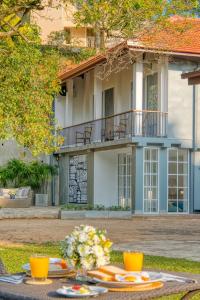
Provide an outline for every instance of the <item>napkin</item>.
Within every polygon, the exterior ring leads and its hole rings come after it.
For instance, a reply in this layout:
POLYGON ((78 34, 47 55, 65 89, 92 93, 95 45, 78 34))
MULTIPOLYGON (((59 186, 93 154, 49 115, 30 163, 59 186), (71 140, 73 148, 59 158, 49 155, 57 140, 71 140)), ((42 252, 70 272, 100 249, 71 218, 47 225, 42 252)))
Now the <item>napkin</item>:
POLYGON ((25 276, 25 274, 21 275, 1 275, 0 278, 0 282, 5 282, 14 284, 18 284, 22 283, 25 276))
POLYGON ((182 283, 194 283, 197 281, 193 279, 180 276, 178 276, 166 273, 160 273, 162 276, 162 281, 166 282, 169 281, 174 281, 182 283))

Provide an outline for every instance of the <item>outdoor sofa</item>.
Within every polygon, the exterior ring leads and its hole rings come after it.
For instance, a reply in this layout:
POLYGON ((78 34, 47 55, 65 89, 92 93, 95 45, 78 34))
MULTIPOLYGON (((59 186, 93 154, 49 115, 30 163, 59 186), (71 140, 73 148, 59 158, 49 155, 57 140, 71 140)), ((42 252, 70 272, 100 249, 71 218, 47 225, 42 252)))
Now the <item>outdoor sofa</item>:
POLYGON ((24 208, 29 207, 33 205, 33 193, 31 189, 31 187, 21 187, 19 188, 9 188, 11 189, 4 188, 0 188, 0 207, 11 208, 24 208))

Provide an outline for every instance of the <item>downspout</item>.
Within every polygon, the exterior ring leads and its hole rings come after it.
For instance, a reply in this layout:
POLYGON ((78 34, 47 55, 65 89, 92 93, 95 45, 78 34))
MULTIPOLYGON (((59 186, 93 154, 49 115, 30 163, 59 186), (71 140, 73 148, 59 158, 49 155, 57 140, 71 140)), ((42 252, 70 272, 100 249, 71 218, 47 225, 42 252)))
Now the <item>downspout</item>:
MULTIPOLYGON (((55 175, 52 176, 51 185, 51 190, 52 200, 51 202, 52 206, 55 206, 55 175)), ((54 166, 54 157, 52 154, 50 157, 50 165, 53 166, 54 166)))
MULTIPOLYGON (((51 185, 51 202, 52 206, 55 206, 55 175, 52 176, 51 185)), ((55 96, 52 104, 53 119, 55 116, 55 96)), ((53 166, 54 166, 54 156, 55 155, 51 154, 50 159, 50 165, 53 166)), ((55 126, 55 122, 53 125, 54 125, 54 130, 53 134, 55 137, 56 131, 55 126)))
POLYGON ((191 197, 192 196, 193 203, 192 204, 192 210, 194 213, 194 195, 195 197, 194 188, 195 188, 194 181, 195 174, 194 161, 194 155, 196 144, 196 87, 197 86, 193 85, 193 112, 192 133, 192 156, 190 160, 191 164, 190 163, 192 171, 191 174, 191 179, 192 193, 191 197))
POLYGON ((196 109, 196 87, 197 86, 193 85, 193 126, 192 139, 193 143, 192 141, 192 148, 193 152, 195 150, 196 142, 196 127, 195 125, 196 121, 196 117, 195 113, 196 109))

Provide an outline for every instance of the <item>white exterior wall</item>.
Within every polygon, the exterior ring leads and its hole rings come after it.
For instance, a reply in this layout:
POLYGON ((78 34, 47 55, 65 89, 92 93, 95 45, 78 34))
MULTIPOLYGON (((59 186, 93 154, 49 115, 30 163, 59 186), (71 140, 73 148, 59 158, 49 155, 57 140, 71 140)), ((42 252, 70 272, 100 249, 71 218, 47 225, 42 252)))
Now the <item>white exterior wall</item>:
POLYGON ((73 80, 73 98, 69 97, 69 90, 65 99, 65 97, 58 96, 56 100, 55 109, 55 115, 58 122, 63 127, 67 126, 74 125, 93 120, 93 119, 102 117, 102 92, 107 89, 114 88, 114 110, 115 114, 127 111, 131 109, 131 83, 133 74, 132 69, 132 65, 129 68, 111 76, 106 80, 94 79, 94 75, 95 71, 91 71, 84 74, 84 78, 80 76, 74 79, 73 80), (66 103, 67 98, 71 102, 72 106, 71 109, 72 117, 71 124, 69 124, 68 111, 66 103), (93 106, 96 100, 96 107, 93 106), (63 112, 66 112, 65 118, 63 112), (96 97, 94 100, 94 94, 96 97))
POLYGON ((107 89, 114 88, 114 112, 115 114, 123 112, 125 112, 131 109, 131 82, 133 79, 132 66, 130 65, 128 69, 122 70, 121 72, 114 74, 112 74, 109 78, 102 81, 102 89, 103 91, 107 89))
POLYGON ((113 152, 115 151, 105 151, 101 152, 95 152, 94 155, 94 205, 103 205, 107 207, 118 204, 118 177, 117 172, 118 168, 117 159, 117 155, 113 152))
POLYGON ((192 139, 192 116, 193 110, 192 112, 193 103, 192 105, 193 99, 193 87, 188 85, 188 81, 181 79, 181 73, 190 71, 195 67, 187 64, 170 64, 168 72, 168 138, 185 139, 192 139))
POLYGON ((74 87, 73 108, 73 114, 72 121, 73 125, 93 120, 94 116, 93 115, 93 96, 94 82, 94 78, 93 71, 89 72, 84 75, 84 78, 80 77, 74 79, 74 87))
POLYGON ((104 205, 105 207, 116 206, 118 205, 118 154, 123 153, 131 154, 131 148, 123 148, 121 149, 110 150, 95 152, 94 155, 94 205, 104 205))
MULTIPOLYGON (((31 13, 31 22, 36 25, 39 26, 41 39, 43 43, 47 43, 48 39, 48 37, 52 32, 59 31, 63 30, 66 18, 66 12, 63 6, 64 5, 61 5, 59 0, 53 0, 52 3, 52 7, 50 7, 46 6, 44 10, 39 11, 31 13)), ((47 4, 47 0, 43 0, 43 4, 47 4)), ((72 20, 72 16, 71 14, 71 18, 72 20)))

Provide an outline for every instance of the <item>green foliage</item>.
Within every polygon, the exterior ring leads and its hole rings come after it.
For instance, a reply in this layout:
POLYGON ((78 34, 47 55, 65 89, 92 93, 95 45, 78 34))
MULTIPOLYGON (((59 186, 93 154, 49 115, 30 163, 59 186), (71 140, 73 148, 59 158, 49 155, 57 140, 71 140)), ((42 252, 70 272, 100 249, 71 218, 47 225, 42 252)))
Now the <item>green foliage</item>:
POLYGON ((56 51, 56 52, 59 56, 60 60, 60 64, 65 66, 67 61, 70 61, 70 63, 77 64, 84 60, 85 60, 92 56, 96 54, 96 53, 95 49, 88 48, 84 48, 72 47, 71 46, 67 47, 62 45, 49 45, 51 44, 43 46, 44 49, 50 49, 56 51), (62 62, 63 60, 63 64, 62 62))
POLYGON ((130 211, 130 207, 126 207, 116 206, 106 207, 103 205, 98 205, 92 206, 92 205, 74 204, 70 204, 70 203, 61 206, 61 210, 65 210, 70 211, 70 210, 74 211, 78 211, 82 210, 84 211, 88 210, 105 211, 130 211))
POLYGON ((38 45, 32 44, 28 44, 23 40, 9 43, 11 42, 0 41, 0 127, 0 138, 3 139, 15 138, 19 144, 30 149, 34 156, 40 153, 49 153, 56 149, 55 142, 61 143, 60 137, 55 138, 52 133, 54 128, 53 121, 50 125, 50 118, 53 118, 52 113, 52 107, 53 97, 59 90, 58 72, 59 62, 59 58, 55 51, 47 49, 41 49, 38 45))
POLYGON ((60 31, 55 31, 51 32, 49 36, 48 37, 48 44, 56 46, 60 47, 59 46, 64 44, 65 43, 70 43, 70 36, 69 32, 65 31, 67 30, 62 30, 60 31))
POLYGON ((105 38, 111 35, 122 37, 133 37, 142 31, 152 27, 153 24, 161 22, 170 16, 177 14, 182 15, 186 15, 191 14, 196 15, 197 9, 199 4, 199 0, 172 0, 168 1, 164 0, 98 0, 100 1, 92 0, 70 0, 72 4, 79 8, 74 15, 76 22, 78 26, 86 26, 91 25, 95 30, 99 40, 100 40, 99 44, 100 48, 105 47, 105 38))
POLYGON ((30 149, 33 155, 37 155, 41 153, 50 153, 56 149, 62 141, 62 137, 54 137, 53 133, 54 129, 53 122, 50 123, 50 119, 53 119, 52 110, 52 106, 54 95, 60 90, 58 77, 59 65, 59 55, 53 49, 42 49, 40 45, 40 38, 37 26, 29 24, 29 15, 32 10, 39 10, 43 8, 40 0, 13 0, 11 1, 4 1, 0 2, 0 94, 0 139, 8 139, 13 138, 21 145, 30 149))
POLYGON ((4 187, 11 187, 8 185, 12 184, 14 187, 31 186, 31 188, 35 190, 40 188, 48 179, 51 176, 57 173, 57 169, 53 166, 37 161, 33 161, 29 163, 27 163, 23 161, 15 159, 13 159, 8 162, 6 166, 4 166, 0 167, 0 184, 4 187))
MULTIPOLYGON (((7 1, 0 1, 0 96, 0 139, 15 139, 18 144, 29 149, 34 156, 42 153, 47 154, 51 153, 56 150, 63 143, 63 138, 58 135, 54 135, 55 129, 55 122, 52 110, 53 101, 55 96, 59 91, 60 87, 58 76, 61 64, 68 59, 73 61, 78 62, 90 56, 90 52, 84 52, 80 51, 76 52, 71 49, 58 49, 57 44, 51 47, 47 47, 41 46, 39 28, 29 22, 32 11, 43 10, 44 4, 42 0, 9 0, 7 1)), ((47 0, 45 5, 51 6, 53 1, 47 0)), ((56 39, 63 39, 62 33, 56 39)))

